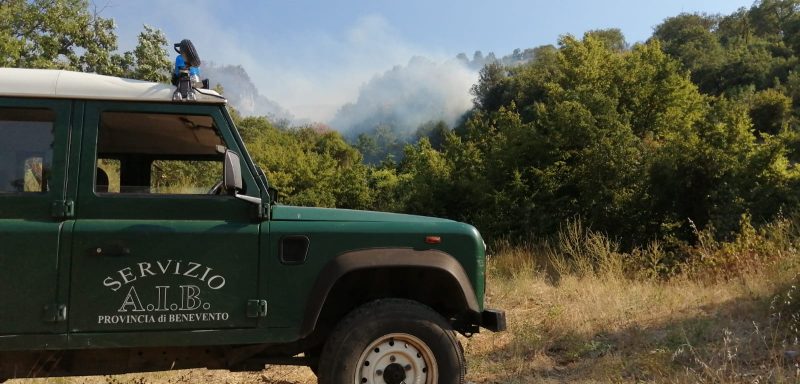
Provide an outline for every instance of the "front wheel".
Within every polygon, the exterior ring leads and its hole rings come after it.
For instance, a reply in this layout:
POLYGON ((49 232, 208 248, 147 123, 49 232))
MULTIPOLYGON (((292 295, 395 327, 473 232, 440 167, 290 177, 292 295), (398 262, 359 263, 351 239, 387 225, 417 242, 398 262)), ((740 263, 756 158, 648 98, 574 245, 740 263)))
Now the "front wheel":
POLYGON ((318 372, 319 384, 464 384, 465 364, 463 350, 450 324, 440 315, 428 307, 410 300, 386 299, 369 303, 353 311, 340 322, 331 334, 322 351, 318 372))

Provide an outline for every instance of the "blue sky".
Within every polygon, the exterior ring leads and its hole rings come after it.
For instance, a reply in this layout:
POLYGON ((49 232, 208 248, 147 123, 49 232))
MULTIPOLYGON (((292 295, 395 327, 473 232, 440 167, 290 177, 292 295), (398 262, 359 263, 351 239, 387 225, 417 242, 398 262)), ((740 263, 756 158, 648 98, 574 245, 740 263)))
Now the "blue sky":
POLYGON ((454 0, 364 0, 342 1, 272 0, 227 1, 215 0, 185 1, 163 0, 93 0, 102 16, 114 18, 117 24, 120 49, 131 50, 144 23, 164 30, 171 42, 190 37, 204 59, 220 64, 242 64, 262 93, 293 111, 296 115, 324 121, 342 104, 357 97, 359 87, 373 77, 398 65, 405 65, 413 56, 423 56, 438 61, 446 61, 462 51, 469 56, 476 50, 504 55, 516 49, 555 43, 559 36, 566 33, 580 35, 587 30, 614 27, 621 28, 629 42, 644 41, 664 18, 686 12, 728 14, 741 7, 751 7, 753 0, 616 0, 600 1, 580 0, 542 1, 502 0, 498 1, 454 0))

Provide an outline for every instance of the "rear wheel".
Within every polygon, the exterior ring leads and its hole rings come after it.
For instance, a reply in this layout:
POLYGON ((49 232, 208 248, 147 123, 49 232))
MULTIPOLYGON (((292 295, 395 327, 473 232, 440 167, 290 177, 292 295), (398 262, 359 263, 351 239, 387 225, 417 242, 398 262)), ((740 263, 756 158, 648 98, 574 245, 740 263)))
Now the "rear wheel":
POLYGON ((450 325, 442 316, 422 304, 410 300, 388 299, 369 303, 353 311, 340 322, 331 334, 322 351, 318 372, 319 384, 463 384, 465 374, 465 364, 463 350, 450 325))

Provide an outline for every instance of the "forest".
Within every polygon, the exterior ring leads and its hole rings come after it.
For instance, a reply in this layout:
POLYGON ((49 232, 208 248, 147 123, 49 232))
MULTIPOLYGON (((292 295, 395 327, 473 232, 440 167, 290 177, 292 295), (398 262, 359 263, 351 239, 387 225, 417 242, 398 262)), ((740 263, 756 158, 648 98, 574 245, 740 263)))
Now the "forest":
MULTIPOLYGON (((663 20, 646 41, 629 43, 619 29, 593 30, 581 36, 564 35, 551 45, 521 48, 505 56, 460 54, 453 59, 481 72, 472 88, 473 106, 454 123, 435 120, 422 123, 411 134, 398 128, 393 117, 371 121, 357 132, 343 134, 322 123, 293 124, 267 116, 243 116, 231 106, 230 111, 251 155, 279 191, 279 203, 286 204, 389 211, 443 217, 475 224, 489 244, 489 301, 509 312, 510 332, 463 341, 472 362, 470 380, 478 382, 530 382, 533 378, 625 382, 797 382, 797 372, 780 357, 800 336, 800 305, 796 283, 800 265, 800 0, 762 0, 728 15, 684 13, 663 20)), ((144 25, 133 51, 119 52, 114 21, 94 12, 87 0, 0 0, 0 67, 63 68, 167 83, 171 66, 168 39, 158 28, 144 25)), ((266 370, 263 377, 286 378, 285 373, 266 370)), ((310 382, 307 374, 292 382, 310 382)))

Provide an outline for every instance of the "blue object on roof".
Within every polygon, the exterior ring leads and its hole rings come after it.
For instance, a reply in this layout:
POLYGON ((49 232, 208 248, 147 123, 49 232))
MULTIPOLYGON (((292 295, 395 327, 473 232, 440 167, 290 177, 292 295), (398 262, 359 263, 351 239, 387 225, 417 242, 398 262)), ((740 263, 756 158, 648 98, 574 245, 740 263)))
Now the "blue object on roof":
MULTIPOLYGON (((176 58, 175 63, 174 74, 177 75, 181 69, 185 67, 185 61, 182 55, 178 55, 176 58)), ((190 76, 191 76, 195 75, 199 77, 200 73, 200 71, 198 67, 191 67, 190 66, 189 71, 190 76)))

